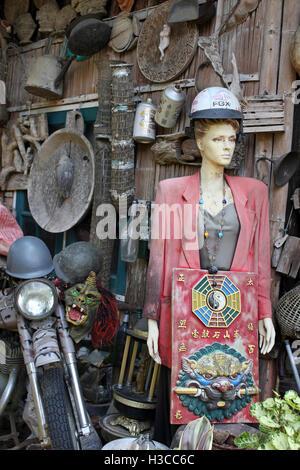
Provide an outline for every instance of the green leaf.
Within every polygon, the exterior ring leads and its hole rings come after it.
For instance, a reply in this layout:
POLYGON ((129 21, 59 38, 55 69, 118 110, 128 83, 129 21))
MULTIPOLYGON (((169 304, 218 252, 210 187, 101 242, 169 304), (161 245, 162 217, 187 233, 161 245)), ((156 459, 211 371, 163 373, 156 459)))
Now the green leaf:
POLYGON ((266 399, 263 403, 263 407, 266 409, 271 409, 275 407, 276 407, 276 400, 279 400, 277 399, 270 398, 266 399))
POLYGON ((288 426, 284 425, 283 427, 288 437, 289 437, 293 438, 295 434, 296 433, 294 428, 292 426, 288 426))
POLYGON ((260 424, 266 428, 272 428, 269 430, 276 429, 280 428, 280 424, 271 418, 267 416, 261 416, 260 420, 260 424))
POLYGON ((264 445, 260 446, 258 450, 276 450, 274 446, 273 446, 271 442, 266 442, 264 445))
POLYGON ((291 391, 287 391, 284 396, 284 399, 293 409, 300 410, 300 398, 297 393, 293 390, 289 390, 291 391))
POLYGON ((251 434, 248 432, 243 432, 243 433, 234 439, 234 442, 237 447, 241 448, 258 449, 261 444, 265 441, 265 437, 263 434, 257 433, 251 434))
POLYGON ((296 442, 295 440, 289 437, 288 438, 289 448, 292 450, 299 450, 300 448, 300 442, 296 442))
POLYGON ((300 423, 300 415, 294 412, 289 408, 289 410, 285 412, 282 416, 282 422, 285 424, 293 426, 295 429, 299 429, 300 423))
POLYGON ((266 415, 266 411, 264 408, 262 403, 260 402, 255 402, 250 405, 250 409, 252 416, 258 419, 259 420, 261 416, 265 416, 266 415))
POLYGON ((288 437, 287 435, 282 432, 277 432, 270 435, 270 441, 276 450, 289 450, 290 448, 288 437))

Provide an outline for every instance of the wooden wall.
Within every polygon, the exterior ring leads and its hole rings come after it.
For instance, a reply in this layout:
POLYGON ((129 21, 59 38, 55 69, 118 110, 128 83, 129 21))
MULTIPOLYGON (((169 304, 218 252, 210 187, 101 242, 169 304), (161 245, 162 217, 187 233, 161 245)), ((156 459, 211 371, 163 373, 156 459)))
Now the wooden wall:
MULTIPOLYGON (((258 7, 249 17, 246 22, 221 36, 220 48, 225 74, 232 74, 232 51, 235 55, 240 73, 250 77, 248 81, 242 83, 245 96, 282 94, 284 96, 286 113, 285 117, 286 131, 279 133, 268 133, 247 135, 245 161, 237 174, 241 175, 257 177, 255 163, 260 156, 276 159, 291 149, 293 123, 292 82, 297 78, 289 60, 289 50, 292 38, 300 21, 300 4, 298 0, 261 0, 258 7)), ((27 107, 46 109, 50 106, 63 106, 74 102, 73 107, 83 106, 84 101, 92 101, 97 99, 97 81, 98 75, 96 62, 105 56, 120 59, 133 64, 134 87, 141 87, 150 84, 139 71, 136 55, 136 49, 124 54, 115 54, 109 46, 86 61, 73 63, 66 74, 63 100, 51 104, 30 95, 24 90, 24 85, 37 57, 43 53, 44 40, 22 49, 20 54, 11 53, 9 60, 8 77, 8 103, 14 117, 27 107)), ((138 144, 136 150, 136 197, 145 200, 154 200, 158 182, 162 179, 195 173, 195 167, 178 164, 168 165, 156 165, 150 145, 138 144)), ((269 188, 270 202, 271 246, 284 226, 288 185, 279 189, 274 186, 271 163, 260 163, 260 177, 269 188)), ((139 307, 143 307, 147 261, 139 260, 128 267, 126 301, 139 307)), ((219 78, 211 67, 204 67, 197 75, 198 67, 208 61, 202 50, 197 49, 193 60, 179 79, 195 79, 196 75, 201 88, 220 84, 219 78)), ((204 36, 211 35, 237 0, 218 0, 216 17, 210 22, 199 27, 199 35, 204 36)), ((273 360, 262 360, 261 373, 264 378, 264 389, 261 397, 270 396, 276 380, 276 370, 273 360)), ((185 89, 187 96, 184 112, 178 125, 170 132, 174 132, 184 126, 192 101, 197 92, 194 86, 185 89)), ((275 308, 279 293, 280 278, 273 271, 272 278, 272 301, 275 308)), ((142 101, 151 95, 154 104, 158 104, 161 94, 161 90, 141 94, 142 101)), ((139 0, 135 10, 151 5, 139 0)), ((52 49, 53 53, 58 54, 60 49, 60 43, 55 43, 52 49)))

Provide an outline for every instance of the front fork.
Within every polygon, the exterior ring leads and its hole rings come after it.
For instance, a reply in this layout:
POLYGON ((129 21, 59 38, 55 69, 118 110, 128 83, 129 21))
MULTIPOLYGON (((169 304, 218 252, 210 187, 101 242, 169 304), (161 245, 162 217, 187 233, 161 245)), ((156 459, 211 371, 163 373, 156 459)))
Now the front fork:
MULTIPOLYGON (((17 314, 17 325, 23 352, 24 361, 26 368, 32 392, 37 418, 39 434, 39 438, 42 447, 49 447, 51 443, 47 430, 47 424, 45 412, 41 396, 38 380, 38 366, 56 362, 60 362, 61 358, 56 336, 53 334, 54 330, 49 335, 49 330, 38 330, 37 334, 31 335, 31 334, 22 315, 17 314), (45 356, 45 348, 47 348, 47 356, 45 356), (43 336, 43 332, 45 332, 46 340, 43 336), (47 362, 42 360, 47 357, 47 362), (39 351, 42 347, 44 352, 39 351)), ((76 406, 80 429, 79 434, 83 436, 87 436, 91 433, 91 429, 81 389, 77 367, 77 363, 73 341, 69 335, 67 322, 64 317, 64 310, 63 305, 59 304, 55 313, 57 320, 57 327, 61 345, 69 372, 71 382, 71 386, 76 406)))
POLYGON ((32 338, 24 319, 20 314, 17 314, 17 326, 22 347, 25 366, 28 376, 33 398, 37 420, 39 435, 39 439, 42 447, 49 447, 51 443, 47 430, 47 425, 45 413, 41 397, 37 375, 37 371, 34 360, 33 343, 32 338))
POLYGON ((62 304, 58 304, 56 311, 57 324, 60 341, 71 379, 71 385, 76 406, 80 427, 80 434, 87 437, 91 432, 91 428, 88 415, 86 409, 81 387, 79 377, 77 366, 77 361, 75 353, 74 343, 69 334, 68 325, 65 316, 65 312, 62 304))

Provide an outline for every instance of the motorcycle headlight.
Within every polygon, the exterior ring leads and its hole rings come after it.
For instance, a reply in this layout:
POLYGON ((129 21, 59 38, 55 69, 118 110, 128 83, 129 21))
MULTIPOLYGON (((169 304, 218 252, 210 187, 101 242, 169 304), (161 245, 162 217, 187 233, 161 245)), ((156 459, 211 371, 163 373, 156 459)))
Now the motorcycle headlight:
POLYGON ((57 305, 58 298, 55 286, 49 281, 45 279, 37 279, 26 281, 19 285, 15 294, 15 305, 18 311, 26 318, 32 320, 40 320, 50 315, 55 309, 57 305))

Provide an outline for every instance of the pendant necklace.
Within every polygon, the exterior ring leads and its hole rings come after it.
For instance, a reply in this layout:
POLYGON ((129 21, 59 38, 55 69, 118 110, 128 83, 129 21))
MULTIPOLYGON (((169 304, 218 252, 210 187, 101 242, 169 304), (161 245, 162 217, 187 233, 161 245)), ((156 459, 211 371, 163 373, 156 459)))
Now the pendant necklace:
MULTIPOLYGON (((205 226, 204 207, 204 201, 202 193, 201 181, 200 184, 200 198, 199 202, 202 213, 204 228, 204 246, 206 247, 210 264, 208 268, 208 272, 214 276, 218 273, 218 268, 216 265, 216 256, 218 251, 220 247, 220 243, 223 237, 224 217, 225 209, 226 203, 227 205, 226 195, 225 178, 223 178, 223 194, 221 216, 220 227, 217 234, 217 241, 214 247, 212 246, 213 242, 213 238, 211 233, 209 233, 205 226)), ((215 288, 217 284, 213 276, 213 285, 215 288)))

